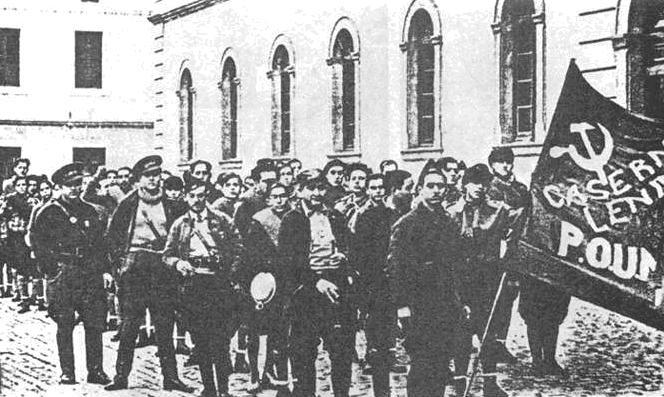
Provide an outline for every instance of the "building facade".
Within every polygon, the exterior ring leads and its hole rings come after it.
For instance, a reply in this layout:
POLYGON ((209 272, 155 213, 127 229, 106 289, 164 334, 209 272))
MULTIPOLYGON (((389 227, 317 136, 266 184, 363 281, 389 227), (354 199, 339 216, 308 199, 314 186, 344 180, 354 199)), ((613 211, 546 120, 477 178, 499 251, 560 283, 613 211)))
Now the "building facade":
POLYGON ((426 159, 449 155, 462 159, 468 164, 485 161, 490 150, 496 145, 510 145, 517 154, 516 171, 521 179, 528 181, 554 110, 570 59, 574 58, 588 80, 607 97, 636 112, 659 117, 662 108, 660 74, 661 2, 642 0, 547 1, 543 0, 490 0, 459 2, 436 0, 341 0, 330 2, 244 0, 156 0, 150 20, 153 24, 155 149, 163 153, 170 167, 182 166, 195 157, 213 160, 217 171, 250 168, 259 157, 300 158, 306 167, 320 166, 329 158, 365 162, 374 167, 383 159, 394 158, 404 168, 416 171, 426 159))
POLYGON ((110 168, 133 163, 140 154, 148 152, 153 149, 153 107, 151 103, 151 25, 147 20, 152 0, 30 0, 4 0, 0 6, 0 148, 1 176, 5 177, 13 157, 28 157, 32 162, 31 172, 51 174, 58 166, 73 160, 106 163, 110 168))

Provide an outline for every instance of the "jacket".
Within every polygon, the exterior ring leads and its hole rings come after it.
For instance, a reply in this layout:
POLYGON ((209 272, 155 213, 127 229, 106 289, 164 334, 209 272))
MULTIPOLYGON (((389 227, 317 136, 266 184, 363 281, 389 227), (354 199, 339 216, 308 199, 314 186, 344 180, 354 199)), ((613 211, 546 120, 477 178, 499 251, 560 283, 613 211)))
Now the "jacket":
MULTIPOLYGON (((241 266, 244 250, 239 234, 230 217, 223 213, 208 208, 206 219, 220 259, 220 275, 236 283, 241 266)), ((164 252, 163 260, 166 265, 174 269, 180 260, 187 260, 189 256, 190 242, 194 220, 190 217, 190 212, 186 212, 171 224, 164 252)))
POLYGON ((380 285, 380 282, 386 278, 387 272, 387 258, 392 224, 396 223, 397 217, 396 211, 383 205, 369 207, 359 215, 357 219, 355 234, 353 238, 354 242, 351 246, 351 259, 365 285, 380 285))

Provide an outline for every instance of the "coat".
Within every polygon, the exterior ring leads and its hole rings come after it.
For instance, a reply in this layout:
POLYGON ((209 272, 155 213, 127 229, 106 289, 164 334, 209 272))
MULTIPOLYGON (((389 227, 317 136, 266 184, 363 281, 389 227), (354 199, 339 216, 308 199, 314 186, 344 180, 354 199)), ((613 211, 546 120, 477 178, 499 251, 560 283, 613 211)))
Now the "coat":
POLYGON ((351 246, 351 260, 355 265, 365 288, 373 289, 372 287, 380 288, 387 275, 387 257, 392 225, 397 221, 397 212, 383 205, 369 207, 358 216, 355 229, 354 242, 351 246))

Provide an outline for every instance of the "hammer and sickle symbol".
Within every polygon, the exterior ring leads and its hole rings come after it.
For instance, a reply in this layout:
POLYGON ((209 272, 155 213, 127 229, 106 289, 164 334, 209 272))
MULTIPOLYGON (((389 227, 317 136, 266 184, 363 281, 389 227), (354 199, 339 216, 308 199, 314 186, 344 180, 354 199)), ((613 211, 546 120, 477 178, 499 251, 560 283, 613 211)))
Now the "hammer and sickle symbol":
POLYGON ((604 146, 600 152, 595 151, 590 141, 589 134, 590 131, 597 130, 594 126, 586 122, 574 123, 570 124, 570 132, 579 134, 586 151, 589 157, 582 156, 575 145, 570 145, 563 147, 555 146, 550 149, 549 153, 551 157, 556 158, 562 157, 564 154, 568 154, 577 165, 585 170, 595 172, 599 180, 603 185, 608 183, 606 174, 603 168, 611 157, 614 146, 614 141, 609 131, 601 124, 597 122, 597 126, 603 135, 604 142, 604 146))

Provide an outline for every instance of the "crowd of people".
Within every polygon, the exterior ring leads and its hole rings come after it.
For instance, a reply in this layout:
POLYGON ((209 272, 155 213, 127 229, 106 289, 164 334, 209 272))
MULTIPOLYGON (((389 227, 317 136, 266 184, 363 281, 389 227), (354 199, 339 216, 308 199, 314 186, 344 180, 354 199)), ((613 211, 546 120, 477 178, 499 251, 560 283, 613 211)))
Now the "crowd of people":
POLYGON ((0 237, 3 268, 2 294, 18 302, 20 313, 44 309, 57 325, 56 338, 63 384, 75 384, 72 330, 81 321, 85 329, 87 382, 105 385, 106 390, 127 389, 135 348, 156 342, 165 390, 194 391, 179 378, 175 354, 189 354, 188 365, 198 365, 203 386, 201 396, 228 396, 228 377, 234 372, 250 372, 249 393, 273 387, 280 396, 316 396, 316 359, 320 346, 329 352, 334 396, 349 396, 353 362, 372 375, 374 396, 390 396, 390 372, 396 370, 395 346, 402 338, 411 361, 406 385, 409 397, 442 395, 446 385, 454 385, 457 395, 465 393, 471 359, 480 339, 484 396, 506 396, 496 381, 496 363, 515 361, 505 345, 513 304, 520 292, 519 311, 526 323, 534 376, 566 375, 555 359, 558 329, 567 312, 569 296, 533 278, 506 271, 529 213, 530 193, 513 175, 514 153, 508 148, 495 148, 485 164, 467 165, 451 156, 428 161, 417 176, 399 168, 393 159, 381 162, 376 173, 365 164, 330 160, 323 169, 303 169, 300 160, 259 159, 249 176, 222 172, 213 181, 210 162, 195 160, 180 177, 163 169, 160 156, 147 156, 132 166, 114 170, 78 163, 65 165, 49 177, 29 174, 30 160, 19 158, 2 186, 0 237), (114 379, 108 378, 103 367, 102 333, 106 330, 117 330, 112 339, 119 342, 114 379), (259 340, 264 334, 267 344, 263 377, 259 376, 259 340), (357 357, 356 333, 364 332, 367 344, 365 357, 357 357), (231 338, 238 340, 231 355, 231 338))

